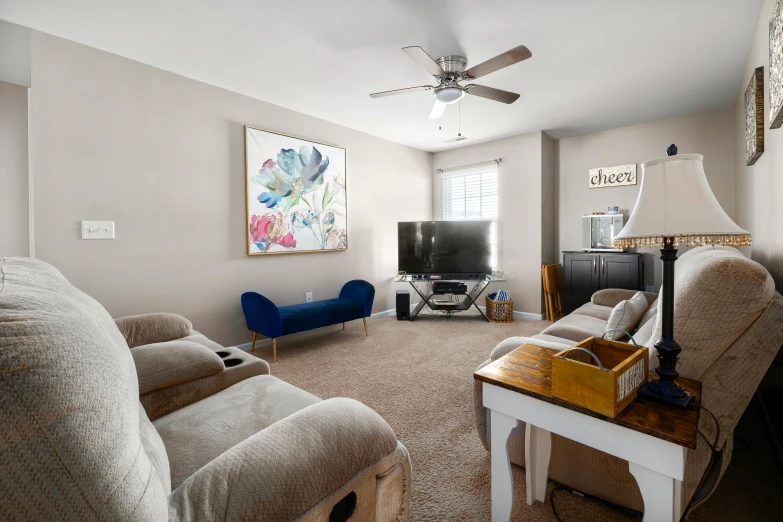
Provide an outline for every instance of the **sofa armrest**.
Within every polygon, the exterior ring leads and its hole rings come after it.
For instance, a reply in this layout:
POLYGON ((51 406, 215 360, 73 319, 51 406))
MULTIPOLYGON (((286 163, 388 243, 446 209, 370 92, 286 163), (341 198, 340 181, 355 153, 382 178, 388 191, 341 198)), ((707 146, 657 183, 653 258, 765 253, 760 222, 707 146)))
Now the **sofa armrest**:
POLYGON ((372 310, 375 292, 374 286, 368 282, 363 280, 352 280, 345 284, 340 291, 339 298, 362 304, 364 308, 364 317, 368 317, 372 314, 372 310))
POLYGON ((313 404, 273 424, 223 453, 185 480, 169 497, 170 520, 234 520, 259 521, 296 519, 362 471, 397 451, 398 443, 393 430, 377 413, 360 403, 351 399, 335 398, 313 404))
MULTIPOLYGON (((596 291, 591 297, 591 302, 594 304, 613 308, 622 301, 631 299, 639 290, 633 290, 609 288, 596 291)), ((648 306, 653 303, 658 296, 657 294, 648 292, 642 292, 646 298, 648 303, 648 306)))
POLYGON ((188 336, 193 332, 191 322, 182 316, 170 313, 151 313, 141 315, 129 316, 115 319, 115 323, 125 338, 130 348, 142 345, 164 342, 188 336))
POLYGON ((158 390, 174 386, 219 373, 225 369, 221 358, 213 351, 203 345, 193 342, 177 340, 140 346, 130 351, 136 367, 139 383, 139 394, 143 395, 158 390))
POLYGON ((283 336, 283 322, 282 317, 278 308, 272 301, 262 295, 255 292, 244 292, 241 297, 241 301, 246 321, 247 327, 250 331, 256 332, 273 339, 283 336))

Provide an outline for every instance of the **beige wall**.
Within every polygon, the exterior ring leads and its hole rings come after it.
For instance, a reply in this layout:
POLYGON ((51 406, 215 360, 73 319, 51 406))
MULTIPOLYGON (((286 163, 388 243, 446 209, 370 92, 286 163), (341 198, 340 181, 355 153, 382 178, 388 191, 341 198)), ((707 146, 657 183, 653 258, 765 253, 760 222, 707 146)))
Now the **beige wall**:
MULTIPOLYGON (((433 169, 454 167, 502 158, 499 168, 499 215, 498 219, 499 241, 498 265, 505 273, 509 281, 495 286, 510 290, 515 302, 515 311, 540 315, 543 311, 541 295, 542 226, 542 157, 544 151, 551 152, 550 138, 540 131, 513 137, 442 152, 434 153, 433 169)), ((433 207, 435 219, 443 219, 443 185, 441 175, 433 170, 433 207)))
POLYGON ((783 286, 783 128, 769 129, 769 71, 768 24, 775 6, 775 0, 765 0, 760 15, 753 44, 747 60, 745 72, 741 82, 737 100, 735 118, 736 140, 736 220, 739 225, 750 231, 753 237, 752 258, 766 267, 772 275, 779 291, 783 286), (753 166, 746 167, 745 122, 744 94, 754 68, 764 66, 765 113, 764 117, 765 151, 753 166))
MULTIPOLYGON (((641 170, 639 166, 639 184, 630 186, 594 189, 588 189, 588 172, 590 168, 642 162, 666 155, 666 149, 672 142, 677 145, 680 153, 700 153, 704 155, 704 165, 709 183, 719 202, 732 218, 735 214, 734 188, 736 156, 734 108, 720 110, 651 122, 559 140, 556 147, 558 177, 557 182, 558 227, 557 253, 562 263, 562 250, 581 250, 581 227, 580 216, 597 211, 606 211, 607 206, 618 206, 626 221, 635 204, 641 184, 641 170)), ((640 250, 649 254, 646 258, 645 284, 660 287, 660 264, 648 249, 640 250)))
POLYGON ((260 291, 280 305, 304 302, 305 292, 312 291, 316 300, 336 297, 343 283, 356 277, 368 280, 376 286, 375 312, 394 308, 392 276, 397 272, 396 221, 431 219, 431 155, 276 106, 36 31, 32 40, 33 132, 36 204, 35 208, 37 257, 56 265, 76 285, 99 300, 115 316, 156 311, 177 312, 191 319, 195 327, 221 343, 232 344, 249 341, 240 304, 240 293, 250 290, 260 291), (347 148, 349 247, 347 252, 247 257, 245 242, 245 194, 243 128, 245 124, 347 148), (80 241, 79 220, 115 220, 115 241, 80 241))
POLYGON ((28 207, 28 131, 27 88, 0 81, 0 256, 29 256, 28 207))
POLYGON ((558 263, 558 256, 556 249, 556 173, 556 141, 546 134, 542 132, 542 153, 541 157, 542 181, 542 204, 541 208, 542 232, 542 264, 558 263))

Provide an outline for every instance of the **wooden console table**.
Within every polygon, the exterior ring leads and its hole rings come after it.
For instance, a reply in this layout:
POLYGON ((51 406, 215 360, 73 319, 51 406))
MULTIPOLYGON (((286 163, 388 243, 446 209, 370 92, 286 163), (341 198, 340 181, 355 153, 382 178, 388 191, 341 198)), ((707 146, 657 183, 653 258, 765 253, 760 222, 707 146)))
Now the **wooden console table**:
MULTIPOLYGON (((476 372, 473 377, 483 383, 483 405, 490 410, 492 522, 508 521, 511 513, 513 494, 511 466, 506 445, 510 433, 520 420, 526 423, 525 444, 527 503, 531 505, 536 501, 544 502, 551 449, 551 432, 586 445, 629 462, 629 470, 638 483, 645 505, 644 522, 679 521, 683 510, 681 485, 683 480, 687 449, 696 449, 699 408, 684 410, 638 397, 613 420, 551 396, 551 360, 556 351, 526 344, 476 372)), ((684 389, 695 394, 695 404, 700 403, 702 383, 682 378, 677 381, 684 389)), ((652 371, 650 379, 657 378, 652 371)))

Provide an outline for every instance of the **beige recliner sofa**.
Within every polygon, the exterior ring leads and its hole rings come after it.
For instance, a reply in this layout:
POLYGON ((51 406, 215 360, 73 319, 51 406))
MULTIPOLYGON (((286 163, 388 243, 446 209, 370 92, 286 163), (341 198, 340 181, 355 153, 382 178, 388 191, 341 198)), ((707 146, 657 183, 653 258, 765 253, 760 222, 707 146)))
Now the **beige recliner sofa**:
POLYGON ((167 313, 153 313, 116 319, 115 323, 126 339, 131 352, 139 379, 140 401, 151 421, 210 396, 253 376, 269 374, 270 368, 266 361, 253 356, 235 347, 224 347, 193 329, 190 321, 179 315, 167 313))
POLYGON ((409 520, 411 471, 408 453, 387 423, 375 412, 355 400, 338 398, 323 401, 270 375, 264 362, 210 342, 180 318, 156 315, 118 320, 120 328, 100 304, 71 285, 55 268, 43 262, 18 258, 0 259, 0 486, 0 520, 100 520, 179 521, 214 520, 313 521, 344 520, 352 512, 352 520, 384 521, 409 520), (168 390, 149 401, 156 419, 151 421, 140 400, 140 382, 147 395, 168 390), (224 360, 240 359, 249 372, 241 375, 226 369, 224 360), (167 368, 179 368, 174 375, 167 368))
MULTIPOLYGON (((717 485, 731 458, 734 428, 783 342, 783 297, 777 293, 771 275, 761 266, 731 247, 701 247, 687 251, 680 256, 675 268, 674 324, 675 338, 682 348, 677 369, 683 377, 699 380, 703 385, 702 404, 718 417, 720 435, 716 449, 720 451, 719 459, 694 505, 705 500, 717 485)), ((643 511, 643 501, 639 489, 625 461, 553 434, 549 478, 575 489, 639 511, 643 511)), ((634 295, 635 291, 608 289, 596 292, 588 303, 533 337, 514 337, 499 343, 479 369, 526 343, 559 351, 586 338, 603 334, 612 309, 617 303, 634 295)), ((701 436, 694 451, 688 451, 683 486, 683 507, 690 502, 709 463, 711 451, 701 436)), ((658 317, 659 302, 655 294, 645 294, 650 306, 632 335, 638 343, 650 348, 650 370, 658 366, 653 343, 660 337, 661 327, 658 317)), ((478 434, 485 447, 490 450, 489 426, 487 412, 483 406, 481 382, 474 383, 474 409, 478 434)), ((524 423, 520 422, 509 438, 508 447, 512 463, 524 467, 524 423)), ((701 414, 699 428, 711 445, 715 439, 715 425, 709 414, 701 414)))

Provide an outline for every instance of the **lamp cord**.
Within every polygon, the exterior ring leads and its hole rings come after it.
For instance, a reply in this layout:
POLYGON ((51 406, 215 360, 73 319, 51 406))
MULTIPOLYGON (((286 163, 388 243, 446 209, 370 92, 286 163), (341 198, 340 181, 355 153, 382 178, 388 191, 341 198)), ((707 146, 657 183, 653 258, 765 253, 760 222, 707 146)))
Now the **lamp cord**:
MULTIPOLYGON (((714 465, 715 457, 718 452, 716 448, 720 439, 720 425, 715 415, 710 410, 703 406, 697 405, 700 409, 708 413, 712 418, 715 424, 716 430, 715 438, 713 444, 710 444, 705 435, 699 430, 697 430, 698 434, 702 437, 711 450, 710 459, 708 464, 699 482, 697 488, 693 491, 697 492, 701 489, 707 476, 714 465)), ((694 502, 697 500, 694 496, 683 511, 682 519, 686 519, 690 512, 694 506, 694 502)))

